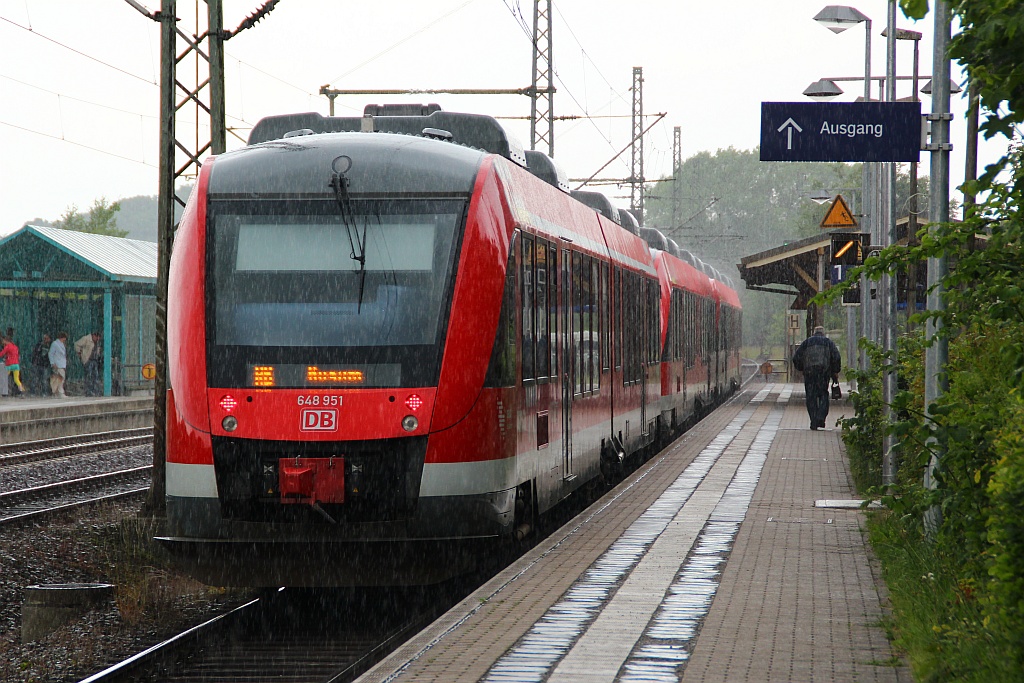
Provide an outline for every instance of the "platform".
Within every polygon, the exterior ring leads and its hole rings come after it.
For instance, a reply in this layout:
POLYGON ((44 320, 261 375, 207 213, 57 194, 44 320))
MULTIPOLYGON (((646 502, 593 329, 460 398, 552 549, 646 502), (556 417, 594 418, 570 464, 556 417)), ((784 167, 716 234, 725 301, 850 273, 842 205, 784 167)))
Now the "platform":
POLYGON ((71 396, 63 398, 32 396, 0 398, 0 444, 4 444, 58 437, 140 427, 152 427, 154 402, 153 397, 144 395, 125 397, 99 397, 71 396))
POLYGON ((895 657, 882 626, 886 593, 863 531, 864 513, 860 509, 816 507, 816 501, 855 499, 836 418, 851 410, 844 402, 833 402, 826 430, 810 431, 802 385, 753 383, 592 506, 358 679, 362 683, 419 681, 588 682, 635 681, 831 681, 911 681, 909 670, 895 657))

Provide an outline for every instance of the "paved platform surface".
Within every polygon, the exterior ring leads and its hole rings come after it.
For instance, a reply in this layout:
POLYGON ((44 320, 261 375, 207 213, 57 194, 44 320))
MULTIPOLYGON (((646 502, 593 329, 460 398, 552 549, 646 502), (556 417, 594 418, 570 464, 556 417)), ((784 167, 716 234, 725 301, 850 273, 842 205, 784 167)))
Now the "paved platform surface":
POLYGON ((23 397, 0 397, 0 445, 57 437, 128 428, 153 427, 153 396, 102 397, 72 396, 65 398, 30 396, 23 397))
MULTIPOLYGON (((815 507, 816 501, 854 499, 838 428, 810 431, 801 385, 755 383, 706 419, 583 513, 474 593, 359 679, 363 683, 390 681, 758 681, 911 681, 909 670, 897 661, 880 624, 885 604, 884 590, 863 531, 863 511, 815 507)), ((849 409, 834 402, 828 425, 849 409)))

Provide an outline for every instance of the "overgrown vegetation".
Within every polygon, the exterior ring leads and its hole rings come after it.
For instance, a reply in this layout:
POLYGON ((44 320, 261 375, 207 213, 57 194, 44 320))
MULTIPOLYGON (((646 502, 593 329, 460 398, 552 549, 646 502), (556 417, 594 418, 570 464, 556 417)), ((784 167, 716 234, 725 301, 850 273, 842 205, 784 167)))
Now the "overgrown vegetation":
MULTIPOLYGON (((141 517, 126 517, 113 524, 95 527, 95 546, 101 559, 112 571, 110 579, 116 586, 116 598, 118 611, 124 623, 133 627, 147 622, 160 623, 171 620, 184 598, 204 594, 212 598, 228 598, 233 595, 221 589, 209 588, 172 570, 165 554, 153 538, 159 533, 153 519, 141 517)), ((235 591, 241 596, 245 591, 235 591)))
MULTIPOLYGON (((857 377, 861 388, 854 396, 857 416, 844 422, 844 436, 859 486, 871 495, 883 495, 888 511, 871 517, 872 538, 883 565, 894 609, 892 631, 911 661, 919 681, 1021 681, 1024 675, 1024 328, 1024 152, 1016 141, 1003 159, 963 189, 984 198, 977 206, 967 206, 963 222, 930 226, 919 234, 921 246, 888 249, 864 265, 871 277, 931 258, 946 256, 953 266, 942 284, 946 309, 918 316, 916 332, 903 336, 897 353, 901 390, 894 404, 898 419, 891 428, 899 441, 899 472, 895 485, 883 490, 880 475, 883 429, 880 383, 884 358, 876 348, 868 348, 874 370, 857 377), (949 343, 948 388, 933 405, 925 407, 923 397, 925 339, 920 326, 929 317, 938 324, 949 343), (933 487, 924 486, 923 474, 934 461, 933 487)), ((953 7, 962 29, 953 39, 952 54, 968 68, 980 93, 986 136, 1009 135, 1024 119, 1024 47, 1012 37, 1024 26, 1024 5, 1000 0, 964 0, 953 7)), ((926 12, 924 0, 904 0, 903 6, 926 12)))

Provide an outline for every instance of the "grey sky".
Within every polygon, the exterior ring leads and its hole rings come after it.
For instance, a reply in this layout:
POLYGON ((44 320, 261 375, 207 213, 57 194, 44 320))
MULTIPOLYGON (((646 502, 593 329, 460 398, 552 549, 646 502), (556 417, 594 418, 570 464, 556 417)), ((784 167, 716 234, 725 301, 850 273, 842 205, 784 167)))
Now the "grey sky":
MULTIPOLYGON (((807 101, 800 92, 820 76, 862 76, 864 69, 864 29, 858 26, 836 36, 811 19, 826 4, 821 0, 690 2, 679 0, 555 0, 553 37, 556 78, 555 115, 615 116, 556 123, 555 155, 572 177, 588 177, 629 142, 632 67, 644 67, 644 113, 668 115, 647 135, 644 174, 651 179, 671 172, 673 126, 681 127, 683 157, 730 146, 746 150, 758 145, 760 101, 807 101)), ((157 192, 159 27, 122 0, 6 0, 0 4, 0 188, 0 234, 10 233, 35 217, 54 220, 71 204, 84 211, 101 195, 110 200, 157 192)), ((228 41, 226 62, 228 123, 244 138, 250 126, 266 114, 328 110, 327 99, 317 94, 321 84, 341 88, 518 88, 530 85, 531 43, 514 13, 531 22, 531 0, 466 0, 350 2, 346 0, 283 0, 265 20, 228 41)), ((530 100, 523 96, 471 96, 422 95, 406 97, 354 97, 337 100, 338 114, 359 113, 365 103, 389 101, 439 102, 446 110, 528 117, 530 100)), ((854 6, 873 19, 873 74, 884 75, 885 0, 858 0, 854 6)), ((954 95, 952 179, 957 185, 963 178, 963 100, 954 95)), ((258 0, 224 0, 225 27, 232 28, 262 3, 258 0)), ((923 31, 921 74, 931 74, 931 16, 916 25, 900 16, 899 26, 923 31)), ((600 175, 619 178, 629 175, 628 152, 600 175)), ((1006 147, 1005 140, 983 144, 982 164, 995 160, 1006 147)), ((910 73, 912 53, 909 43, 899 45, 899 75, 910 73)), ((196 5, 190 0, 177 0, 183 26, 191 24, 196 5)), ((508 120, 504 124, 528 144, 528 121, 508 120)), ((620 206, 628 205, 628 188, 602 188, 620 206)), ((842 83, 849 102, 863 89, 861 83, 842 83)), ((909 95, 909 86, 901 81, 899 96, 909 95)), ((243 144, 229 135, 229 149, 243 144)), ((158 0, 141 3, 158 10, 158 0)))

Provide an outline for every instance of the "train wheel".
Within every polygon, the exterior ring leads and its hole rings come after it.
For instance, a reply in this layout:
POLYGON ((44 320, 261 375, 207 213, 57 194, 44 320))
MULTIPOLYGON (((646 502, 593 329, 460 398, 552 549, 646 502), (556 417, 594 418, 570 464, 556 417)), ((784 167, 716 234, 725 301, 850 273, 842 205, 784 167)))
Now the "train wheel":
POLYGON ((614 435, 611 439, 603 441, 600 469, 602 477, 609 488, 613 487, 623 478, 625 471, 624 460, 625 462, 625 453, 621 444, 614 435))
POLYGON ((516 542, 521 543, 533 534, 536 528, 536 507, 532 481, 521 483, 517 488, 516 495, 513 528, 513 535, 516 542))

